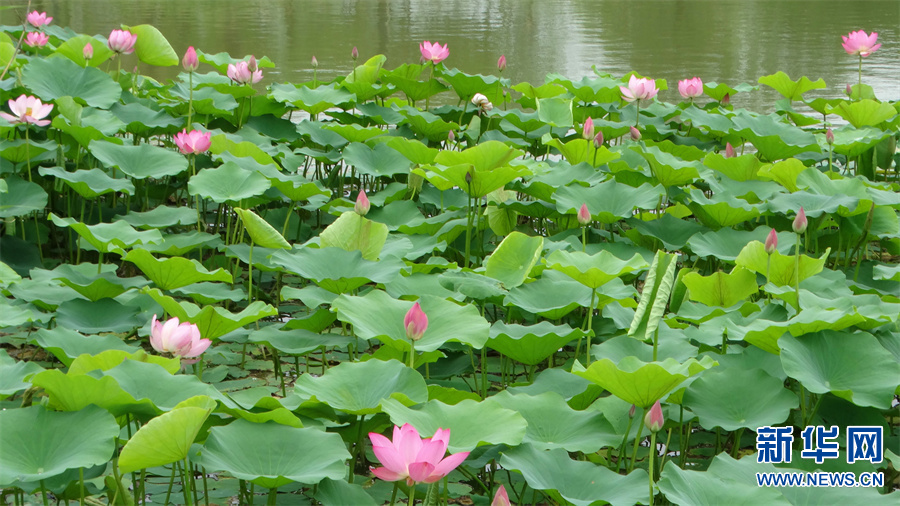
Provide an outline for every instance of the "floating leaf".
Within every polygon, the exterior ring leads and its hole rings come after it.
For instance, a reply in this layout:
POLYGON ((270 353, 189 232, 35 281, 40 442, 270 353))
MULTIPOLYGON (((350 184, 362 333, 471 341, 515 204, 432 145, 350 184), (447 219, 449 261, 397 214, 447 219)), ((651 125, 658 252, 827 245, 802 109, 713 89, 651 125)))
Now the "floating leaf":
POLYGON ((337 366, 330 368, 323 376, 316 378, 309 375, 303 375, 296 381, 294 389, 297 394, 307 398, 313 397, 335 409, 356 415, 381 413, 383 403, 390 399, 402 405, 410 405, 424 402, 429 398, 425 381, 419 373, 395 360, 385 362, 375 359, 362 362, 344 362, 337 366))

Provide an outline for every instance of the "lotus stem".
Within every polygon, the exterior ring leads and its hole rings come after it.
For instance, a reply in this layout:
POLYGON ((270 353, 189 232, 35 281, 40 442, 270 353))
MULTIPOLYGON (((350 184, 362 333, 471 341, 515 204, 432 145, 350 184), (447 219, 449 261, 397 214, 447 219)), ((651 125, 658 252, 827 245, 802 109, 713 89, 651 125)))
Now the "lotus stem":
POLYGON ((191 492, 190 493, 191 483, 192 480, 189 480, 189 466, 187 457, 186 456, 182 465, 181 465, 183 480, 183 494, 186 505, 192 505, 191 492))
POLYGON ((187 128, 191 130, 192 124, 192 105, 193 87, 192 80, 193 74, 193 70, 189 74, 189 100, 188 115, 187 128))
POLYGON ((861 53, 859 56, 858 77, 859 90, 858 91, 860 100, 862 97, 861 78, 862 58, 863 58, 861 53))
POLYGON ((661 477, 661 473, 666 462, 667 457, 669 452, 669 446, 671 438, 672 432, 671 427, 667 432, 667 437, 665 447, 665 451, 661 457, 659 468, 659 474, 661 477))
POLYGON ((395 481, 392 493, 390 502, 390 506, 394 506, 396 499, 397 493, 399 489, 399 481, 395 481))
POLYGON ((801 234, 797 233, 796 236, 795 267, 795 273, 796 277, 795 286, 795 290, 797 302, 797 307, 798 313, 800 310, 800 295, 799 291, 800 273, 800 254, 801 234))
POLYGON ((414 370, 415 370, 415 351, 414 347, 415 341, 411 340, 410 341, 410 348, 409 363, 409 367, 414 370))
POLYGON ((42 498, 44 506, 48 506, 49 505, 47 495, 44 478, 40 480, 42 498))
POLYGON ((413 506, 415 503, 415 484, 411 485, 413 486, 408 487, 408 495, 409 499, 408 504, 409 506, 413 506))
POLYGON ((733 458, 737 459, 738 455, 741 445, 740 441, 744 430, 744 428, 739 428, 734 434, 734 440, 731 454, 733 458))
MULTIPOLYGON (((596 288, 592 288, 591 298, 590 303, 588 310, 588 315, 586 335, 586 367, 590 366, 591 360, 590 348, 591 344, 592 323, 592 319, 594 307, 594 302, 596 294, 596 288)), ((655 352, 654 354, 654 361, 655 359, 655 352)))
POLYGON ((169 504, 169 501, 174 482, 175 475, 177 462, 171 464, 172 470, 164 504, 169 504))
MULTIPOLYGON (((622 462, 627 461, 626 450, 627 441, 633 422, 633 417, 629 417, 627 428, 623 436, 622 442, 620 446, 619 453, 614 471, 618 474, 622 462)), ((610 467, 612 471, 612 466, 610 466, 610 467)))
POLYGON ((277 501, 277 487, 274 487, 270 489, 267 500, 267 505, 271 506, 275 506, 277 504, 276 499, 277 501))
POLYGON ((586 252, 586 227, 582 227, 582 252, 586 252))
POLYGON ((85 493, 84 486, 84 468, 80 466, 79 471, 79 488, 80 492, 79 497, 79 505, 82 506, 84 505, 84 497, 85 493))
MULTIPOLYGON (((638 433, 635 439, 633 450, 633 454, 629 465, 625 473, 628 474, 633 470, 635 463, 638 449, 641 438, 642 432, 644 425, 643 423, 639 423, 638 433)), ((640 417, 639 419, 643 421, 644 411, 643 407, 639 416, 636 412, 636 417, 640 417)))
POLYGON ((651 441, 650 448, 648 469, 649 477, 649 502, 650 506, 653 506, 654 502, 654 459, 656 452, 656 432, 651 431, 651 441))

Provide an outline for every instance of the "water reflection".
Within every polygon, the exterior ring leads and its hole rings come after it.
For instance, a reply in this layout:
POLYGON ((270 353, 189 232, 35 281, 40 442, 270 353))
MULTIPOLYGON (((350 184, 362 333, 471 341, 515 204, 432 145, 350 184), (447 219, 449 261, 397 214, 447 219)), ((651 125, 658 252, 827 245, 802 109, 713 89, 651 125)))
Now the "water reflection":
MULTIPOLYGON (((350 50, 358 45, 361 59, 380 53, 388 56, 387 68, 419 60, 418 43, 424 39, 450 44, 451 55, 446 64, 471 73, 495 73, 498 56, 505 53, 509 66, 504 75, 515 81, 542 82, 546 73, 557 72, 573 79, 592 74, 592 67, 618 76, 633 70, 648 76, 667 79, 671 89, 661 95, 663 99, 676 100, 675 81, 696 75, 707 81, 756 83, 757 78, 783 69, 793 77, 824 78, 830 87, 820 95, 839 96, 846 83, 856 83, 857 60, 842 50, 839 35, 858 29, 879 32, 882 48, 864 61, 864 79, 881 99, 900 99, 900 4, 894 0, 366 0, 36 0, 32 5, 53 15, 55 24, 69 25, 78 32, 107 34, 119 24, 154 24, 167 36, 180 55, 189 44, 209 52, 267 55, 279 66, 267 72, 266 82, 312 80, 311 56, 317 55, 320 79, 345 74, 351 69, 350 50)), ((769 108, 776 95, 764 88, 743 103, 755 109, 769 108)), ((172 77, 176 69, 143 70, 159 77, 172 77)), ((4 24, 12 23, 13 10, 0 11, 4 24)))

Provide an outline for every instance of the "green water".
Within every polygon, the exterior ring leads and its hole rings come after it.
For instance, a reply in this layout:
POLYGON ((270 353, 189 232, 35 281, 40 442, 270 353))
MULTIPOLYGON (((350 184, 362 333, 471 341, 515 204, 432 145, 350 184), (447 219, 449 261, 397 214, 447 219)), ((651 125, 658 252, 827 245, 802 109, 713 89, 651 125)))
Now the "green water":
MULTIPOLYGON (((858 60, 842 51, 840 36, 852 30, 878 31, 883 47, 864 61, 863 78, 883 101, 900 99, 900 0, 357 0, 36 0, 32 5, 53 15, 55 24, 68 25, 78 32, 105 35, 120 24, 151 23, 161 30, 180 54, 190 45, 208 52, 266 55, 276 62, 278 68, 266 71, 266 82, 312 80, 311 56, 319 59, 319 76, 328 79, 351 70, 350 49, 357 45, 361 59, 380 53, 387 55, 387 68, 419 60, 418 42, 425 40, 449 43, 451 54, 445 64, 470 73, 496 73, 497 58, 505 53, 509 65, 504 75, 515 81, 543 82, 545 74, 555 72, 574 78, 592 74, 592 67, 618 76, 633 70, 647 76, 667 79, 671 88, 660 97, 675 101, 677 80, 697 75, 707 82, 756 83, 757 78, 783 69, 793 77, 824 78, 829 88, 814 96, 838 96, 847 83, 856 83, 858 60)), ((776 95, 763 91, 745 99, 743 106, 769 108, 776 95)), ((140 69, 158 77, 173 77, 175 69, 140 69)), ((12 24, 13 10, 0 11, 4 24, 12 24)))

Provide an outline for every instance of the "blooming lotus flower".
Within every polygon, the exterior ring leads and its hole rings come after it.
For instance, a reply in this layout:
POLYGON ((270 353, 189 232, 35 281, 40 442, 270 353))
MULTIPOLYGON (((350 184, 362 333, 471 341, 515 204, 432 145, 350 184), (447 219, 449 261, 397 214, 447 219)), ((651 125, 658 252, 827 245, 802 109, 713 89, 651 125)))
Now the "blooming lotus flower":
POLYGON ((500 485, 492 501, 491 506, 511 506, 511 503, 508 494, 505 489, 504 485, 500 485))
POLYGON ((776 231, 773 228, 769 233, 766 239, 765 244, 765 249, 766 253, 770 255, 774 253, 777 249, 778 239, 776 231))
POLYGON ((405 315, 403 324, 408 338, 413 341, 417 341, 421 339, 427 328, 428 324, 428 320, 427 316, 421 308, 417 301, 405 315))
POLYGON ((629 80, 628 87, 620 86, 623 97, 627 102, 632 102, 638 100, 649 100, 655 97, 659 91, 655 84, 655 80, 646 78, 638 78, 633 74, 629 80))
POLYGON ((877 42, 878 36, 877 32, 872 32, 870 36, 864 30, 859 30, 854 32, 850 32, 847 36, 842 36, 843 41, 842 45, 846 52, 851 55, 858 55, 862 57, 867 57, 881 47, 877 42))
POLYGON ((449 52, 448 45, 441 46, 437 41, 432 45, 429 41, 420 42, 420 50, 423 60, 430 61, 435 64, 439 63, 449 56, 449 52))
POLYGON ((262 78, 262 71, 260 70, 251 71, 248 62, 243 62, 243 61, 236 64, 229 64, 227 68, 227 76, 233 81, 238 84, 254 84, 259 82, 262 78))
POLYGON ((487 112, 492 110, 493 106, 486 96, 480 93, 476 93, 473 97, 471 101, 474 105, 478 106, 483 112, 487 112))
POLYGON ((45 25, 49 25, 53 19, 52 17, 48 17, 46 12, 39 12, 35 10, 27 14, 26 18, 27 22, 36 28, 39 28, 45 25))
POLYGON ((644 425, 652 432, 657 432, 663 428, 664 420, 660 402, 658 399, 644 417, 644 425))
POLYGON ((701 96, 703 93, 703 83, 701 79, 697 77, 690 79, 680 80, 678 83, 678 91, 684 99, 692 99, 701 96))
POLYGON ((134 47, 138 36, 126 30, 112 30, 108 38, 108 47, 114 52, 122 54, 132 54, 134 51, 134 47))
POLYGON ((470 452, 455 453, 445 458, 451 430, 438 429, 433 437, 422 439, 416 429, 411 424, 405 424, 401 427, 395 426, 393 430, 393 441, 378 433, 369 433, 375 455, 384 467, 372 468, 374 476, 386 481, 396 481, 405 479, 408 486, 413 486, 417 483, 433 483, 441 479, 462 463, 470 452))
POLYGON ((587 206, 584 202, 577 213, 577 220, 581 226, 586 226, 591 220, 591 215, 587 206))
POLYGON ((198 56, 194 47, 190 46, 187 50, 182 60, 182 65, 185 70, 189 72, 195 71, 199 66, 199 61, 198 56))
POLYGON ((805 233, 808 225, 808 221, 805 214, 803 207, 801 206, 797 215, 792 223, 792 228, 795 233, 801 234, 805 233))
POLYGON ((505 55, 501 55, 499 59, 497 64, 499 72, 503 72, 506 68, 507 67, 507 63, 505 55))
POLYGON ((15 100, 9 100, 8 104, 11 111, 12 115, 0 112, 0 116, 13 124, 23 123, 32 124, 39 126, 46 126, 52 122, 44 119, 53 109, 53 104, 43 104, 40 99, 33 96, 27 96, 23 94, 15 100))
POLYGON ((93 46, 89 43, 87 43, 83 48, 83 56, 85 60, 89 60, 93 58, 94 53, 93 46))
POLYGON ((174 140, 176 145, 183 154, 197 154, 205 152, 210 148, 211 142, 211 132, 201 132, 197 130, 192 130, 189 134, 185 129, 181 132, 175 135, 174 140))
POLYGON ((596 135, 593 140, 594 147, 598 149, 604 144, 604 139, 602 131, 598 131, 596 135))
POLYGON ((736 154, 734 148, 730 143, 731 142, 727 142, 726 145, 725 154, 725 158, 732 158, 736 156, 736 154))
POLYGON ((25 38, 25 42, 28 46, 35 47, 42 47, 46 45, 49 40, 49 36, 41 32, 29 32, 25 38))
POLYGON ((179 357, 196 357, 202 354, 211 344, 210 339, 201 339, 198 326, 187 322, 180 323, 178 318, 169 319, 165 324, 159 322, 155 314, 152 319, 150 342, 152 347, 157 351, 163 353, 171 353, 179 357))
POLYGON ((594 136, 594 127, 592 118, 588 117, 584 122, 582 135, 584 139, 588 140, 592 140, 594 136))
POLYGON ((632 140, 637 141, 641 139, 641 134, 639 130, 635 127, 633 126, 631 127, 630 128, 630 133, 632 140))
POLYGON ((366 215, 370 209, 370 203, 364 190, 361 190, 358 195, 354 208, 356 213, 362 216, 366 215))

